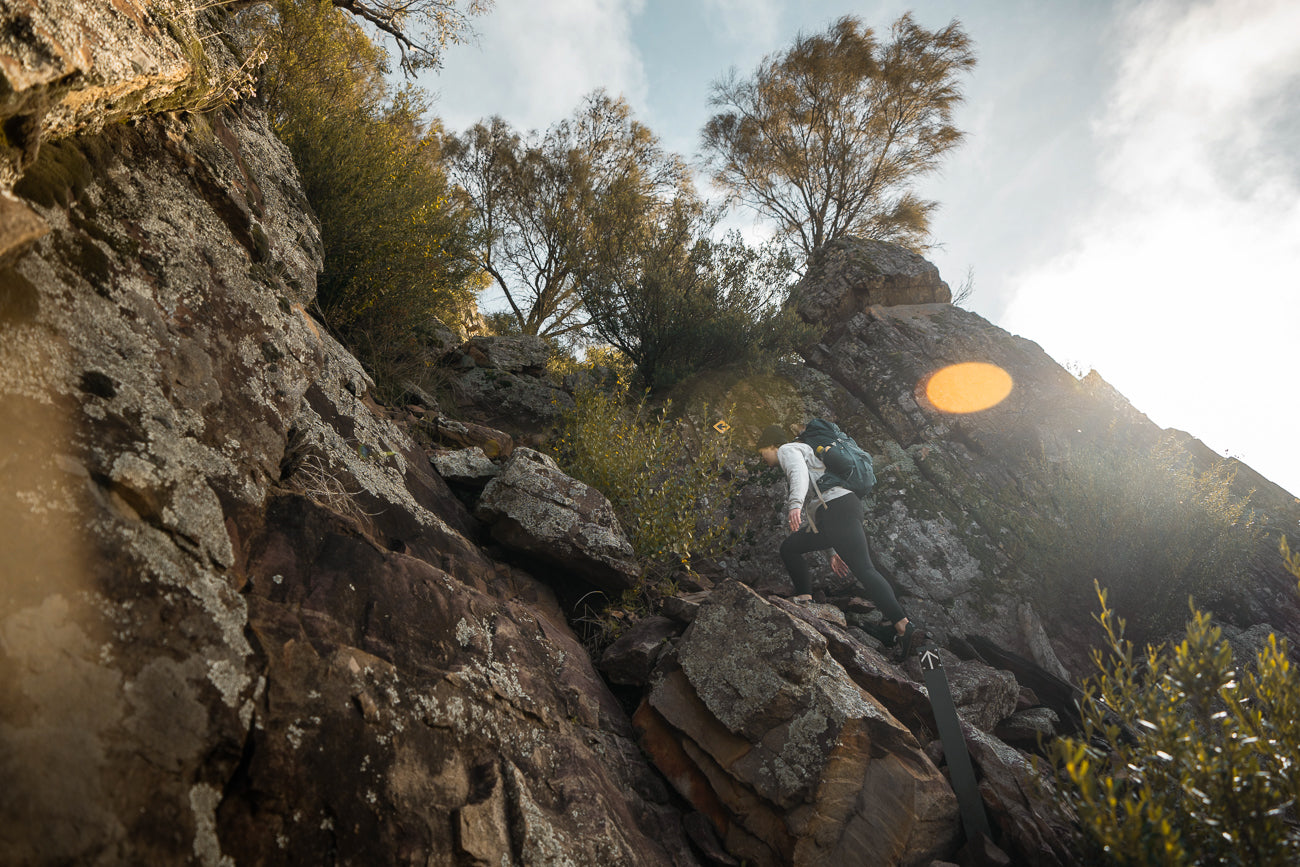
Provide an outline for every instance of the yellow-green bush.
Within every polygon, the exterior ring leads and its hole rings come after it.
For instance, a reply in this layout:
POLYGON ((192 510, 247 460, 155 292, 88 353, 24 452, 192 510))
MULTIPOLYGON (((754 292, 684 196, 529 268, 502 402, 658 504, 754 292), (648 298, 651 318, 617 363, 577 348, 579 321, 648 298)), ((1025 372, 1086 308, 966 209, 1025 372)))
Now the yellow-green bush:
POLYGON ((587 374, 599 378, 603 377, 615 379, 619 382, 629 382, 633 372, 632 364, 625 354, 616 348, 605 344, 596 344, 585 349, 582 361, 569 351, 558 351, 548 359, 547 372, 557 383, 574 374, 587 374))
POLYGON ((631 404, 624 379, 614 390, 584 389, 575 395, 575 407, 562 416, 561 432, 554 449, 564 471, 600 490, 610 500, 639 558, 651 566, 689 565, 691 555, 716 555, 728 541, 728 526, 711 518, 715 507, 733 494, 732 475, 725 469, 730 440, 711 431, 697 442, 689 442, 680 424, 669 417, 669 407, 654 411, 643 400, 631 404))
MULTIPOLYGON (((1124 636, 1124 621, 1108 608, 1106 593, 1098 588, 1102 609, 1097 618, 1107 634, 1106 648, 1093 654, 1100 672, 1087 686, 1081 709, 1085 726, 1078 738, 1061 738, 1054 745, 1058 781, 1078 824, 1081 853, 1089 864, 1144 865, 1291 865, 1300 863, 1300 830, 1295 805, 1300 802, 1300 674, 1289 660, 1287 643, 1273 635, 1246 671, 1208 615, 1193 609, 1182 640, 1174 646, 1149 646, 1140 654, 1124 636)), ((1290 569, 1300 578, 1300 561, 1284 550, 1290 569)))
POLYGON ((388 68, 386 55, 354 20, 326 0, 278 0, 254 8, 247 19, 248 27, 264 31, 269 58, 260 73, 259 92, 279 136, 289 147, 309 201, 319 218, 324 261, 316 299, 327 323, 369 367, 381 389, 381 399, 395 398, 403 380, 419 380, 428 356, 425 335, 436 319, 455 323, 483 285, 470 258, 470 214, 447 179, 442 164, 438 123, 425 124, 426 96, 413 87, 391 90, 384 76, 388 68))

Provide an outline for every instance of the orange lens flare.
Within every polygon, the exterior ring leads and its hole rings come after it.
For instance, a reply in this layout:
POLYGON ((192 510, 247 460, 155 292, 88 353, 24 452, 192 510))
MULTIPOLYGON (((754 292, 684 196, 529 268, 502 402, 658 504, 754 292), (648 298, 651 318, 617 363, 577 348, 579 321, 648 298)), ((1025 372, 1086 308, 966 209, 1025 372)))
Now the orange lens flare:
POLYGON ((993 407, 1006 398, 1013 389, 1013 378, 1003 369, 993 364, 978 362, 967 362, 953 365, 943 368, 931 375, 925 386, 925 396, 936 409, 950 413, 972 413, 993 407))

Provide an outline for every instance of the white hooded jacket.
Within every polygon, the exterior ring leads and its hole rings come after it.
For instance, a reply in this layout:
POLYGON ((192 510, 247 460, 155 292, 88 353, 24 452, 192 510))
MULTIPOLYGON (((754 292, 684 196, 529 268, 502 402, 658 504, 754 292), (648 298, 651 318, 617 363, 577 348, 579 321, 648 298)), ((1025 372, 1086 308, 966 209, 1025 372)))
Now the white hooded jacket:
POLYGON ((833 499, 852 493, 847 489, 838 485, 823 489, 817 483, 828 469, 809 445, 799 442, 789 442, 779 447, 777 451, 778 461, 786 475, 788 490, 786 505, 787 512, 797 508, 803 508, 812 487, 815 496, 819 493, 818 502, 823 504, 833 499))

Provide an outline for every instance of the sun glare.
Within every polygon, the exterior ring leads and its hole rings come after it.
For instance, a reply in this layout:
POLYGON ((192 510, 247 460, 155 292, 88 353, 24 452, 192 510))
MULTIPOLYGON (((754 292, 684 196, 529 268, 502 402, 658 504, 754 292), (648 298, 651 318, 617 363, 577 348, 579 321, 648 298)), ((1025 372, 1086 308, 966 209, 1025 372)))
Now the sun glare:
POLYGON ((948 366, 937 371, 924 383, 924 394, 929 403, 940 411, 950 413, 972 413, 993 407, 1006 398, 1013 389, 1013 378, 1004 370, 996 365, 980 362, 968 362, 948 366))

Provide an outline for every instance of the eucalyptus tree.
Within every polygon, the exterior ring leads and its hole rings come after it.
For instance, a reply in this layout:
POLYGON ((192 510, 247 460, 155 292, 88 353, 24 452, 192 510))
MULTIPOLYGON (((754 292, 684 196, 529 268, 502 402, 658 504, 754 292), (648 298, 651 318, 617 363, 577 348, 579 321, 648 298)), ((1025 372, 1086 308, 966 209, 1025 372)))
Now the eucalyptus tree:
POLYGON ((971 41, 956 20, 933 33, 916 24, 909 12, 896 21, 886 44, 856 18, 844 16, 822 33, 799 36, 788 50, 766 57, 749 78, 739 78, 735 70, 712 86, 710 103, 719 109, 702 130, 702 151, 715 183, 741 202, 775 223, 781 237, 806 255, 828 241, 847 235, 892 241, 923 250, 935 202, 921 199, 912 188, 917 178, 936 169, 944 156, 965 136, 953 123, 953 110, 963 99, 961 79, 976 63, 971 41))
POLYGON ((488 11, 493 5, 492 0, 332 0, 333 5, 372 25, 392 40, 399 52, 401 69, 408 73, 441 66, 441 52, 450 44, 462 42, 471 31, 470 18, 488 11))
POLYGON ((453 176, 474 210, 479 237, 475 260, 505 298, 513 326, 523 333, 562 338, 588 325, 579 279, 615 238, 640 232, 659 202, 671 200, 692 185, 688 169, 679 156, 666 152, 652 132, 634 118, 626 102, 599 90, 587 96, 573 114, 540 134, 523 135, 498 116, 481 122, 444 143, 453 176))

